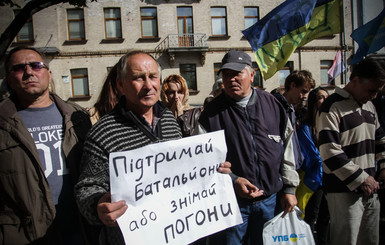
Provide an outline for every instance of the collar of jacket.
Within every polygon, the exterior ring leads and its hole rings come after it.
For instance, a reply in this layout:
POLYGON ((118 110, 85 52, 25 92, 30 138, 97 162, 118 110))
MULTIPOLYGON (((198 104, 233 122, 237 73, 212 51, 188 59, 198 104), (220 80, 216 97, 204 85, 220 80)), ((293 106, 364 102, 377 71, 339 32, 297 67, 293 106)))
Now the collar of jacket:
MULTIPOLYGON (((255 104, 257 101, 258 95, 257 97, 257 92, 255 88, 252 88, 252 92, 251 90, 252 95, 251 95, 247 105, 248 106, 255 104)), ((217 97, 224 96, 226 100, 232 105, 236 105, 237 101, 230 97, 224 92, 222 93, 217 97)))
POLYGON ((349 92, 342 88, 338 87, 335 88, 335 93, 336 93, 343 97, 343 98, 348 99, 350 96, 353 100, 353 98, 349 92))
MULTIPOLYGON (((2 111, 2 115, 1 113, 0 118, 4 120, 7 118, 9 118, 17 112, 18 104, 17 96, 13 93, 12 93, 8 99, 3 100, 1 104, 3 105, 1 109, 2 111)), ((50 93, 50 97, 51 99, 56 105, 59 109, 63 116, 66 115, 71 114, 71 112, 72 112, 70 107, 64 106, 65 102, 60 97, 53 93, 50 93)))
MULTIPOLYGON (((146 134, 148 138, 150 138, 152 142, 157 142, 159 141, 157 137, 151 132, 151 128, 150 126, 143 116, 135 114, 135 113, 130 110, 126 108, 126 99, 124 95, 122 95, 120 100, 116 108, 121 115, 130 122, 137 126, 142 132, 146 134)), ((166 109, 166 108, 162 103, 158 101, 153 107, 153 112, 155 117, 160 118, 161 118, 166 109)), ((161 132, 159 133, 160 137, 161 137, 161 132)))
POLYGON ((294 109, 293 105, 289 104, 287 100, 281 93, 278 92, 273 94, 276 99, 277 97, 277 99, 282 105, 285 109, 285 110, 289 112, 293 112, 294 110, 294 109))
POLYGON ((1 101, 0 106, 0 112, 1 110, 0 117, 0 124, 1 124, 6 121, 7 121, 14 116, 17 112, 14 95, 1 101))

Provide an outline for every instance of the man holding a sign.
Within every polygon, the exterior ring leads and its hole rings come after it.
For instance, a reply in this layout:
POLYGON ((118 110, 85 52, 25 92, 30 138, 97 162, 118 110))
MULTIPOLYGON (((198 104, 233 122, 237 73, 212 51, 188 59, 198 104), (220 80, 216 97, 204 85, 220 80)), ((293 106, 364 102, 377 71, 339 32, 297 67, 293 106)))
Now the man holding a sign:
MULTIPOLYGON (((160 68, 156 60, 149 54, 138 51, 134 51, 123 56, 118 62, 117 85, 122 95, 121 101, 110 113, 102 117, 93 127, 90 131, 85 142, 82 160, 82 170, 80 178, 75 188, 77 203, 82 214, 90 224, 103 225, 103 233, 108 244, 124 244, 124 238, 115 220, 125 213, 128 207, 124 200, 111 202, 109 167, 109 153, 133 150, 154 143, 179 139, 183 136, 177 122, 172 113, 159 102, 160 90, 160 68)), ((218 170, 228 173, 230 163, 224 163, 218 170)))
POLYGON ((230 50, 222 60, 221 72, 224 85, 224 92, 209 103, 201 115, 196 133, 209 132, 224 130, 228 150, 226 160, 231 162, 233 175, 234 186, 244 223, 230 228, 210 239, 218 238, 215 244, 244 244, 249 238, 252 244, 262 244, 262 232, 264 223, 275 216, 276 204, 280 197, 276 194, 282 190, 282 208, 286 213, 292 211, 297 203, 295 195, 295 188, 299 183, 299 178, 296 169, 292 142, 293 128, 281 104, 270 94, 262 90, 252 88, 251 84, 255 75, 250 56, 242 51, 230 50), (255 195, 263 189, 263 196, 255 195))

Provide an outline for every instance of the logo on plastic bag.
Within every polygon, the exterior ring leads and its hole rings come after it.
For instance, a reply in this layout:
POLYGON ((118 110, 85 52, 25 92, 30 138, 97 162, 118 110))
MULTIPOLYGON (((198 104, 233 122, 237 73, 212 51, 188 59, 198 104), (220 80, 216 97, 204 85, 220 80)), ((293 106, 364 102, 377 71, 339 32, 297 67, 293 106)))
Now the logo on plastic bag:
POLYGON ((263 238, 264 244, 269 244, 290 245, 288 244, 297 245, 315 245, 314 239, 309 225, 300 217, 300 211, 298 207, 294 207, 295 211, 289 213, 282 218, 283 211, 272 219, 265 223, 263 231, 263 238))
MULTIPOLYGON (((298 238, 297 234, 293 233, 290 235, 290 240, 294 242, 295 242, 299 239, 298 238)), ((303 235, 302 233, 301 235, 303 235)))
POLYGON ((273 240, 273 242, 278 242, 289 241, 296 242, 300 239, 302 239, 306 238, 306 234, 299 234, 293 233, 289 235, 282 235, 272 236, 273 240))
POLYGON ((282 235, 272 236, 273 240, 273 242, 282 242, 289 241, 289 240, 293 242, 297 242, 299 240, 304 239, 306 238, 306 234, 300 234, 292 233, 289 235, 282 235))

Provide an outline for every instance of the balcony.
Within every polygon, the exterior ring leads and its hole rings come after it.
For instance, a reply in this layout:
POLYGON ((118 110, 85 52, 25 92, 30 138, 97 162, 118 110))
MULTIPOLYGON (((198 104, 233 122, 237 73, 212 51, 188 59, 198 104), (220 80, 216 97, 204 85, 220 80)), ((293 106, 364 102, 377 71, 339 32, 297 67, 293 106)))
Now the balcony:
POLYGON ((170 57, 170 66, 174 66, 175 54, 181 52, 201 52, 202 57, 201 59, 201 63, 203 66, 205 59, 205 54, 208 50, 206 34, 195 33, 193 34, 170 34, 155 48, 157 59, 162 53, 167 52, 170 57))

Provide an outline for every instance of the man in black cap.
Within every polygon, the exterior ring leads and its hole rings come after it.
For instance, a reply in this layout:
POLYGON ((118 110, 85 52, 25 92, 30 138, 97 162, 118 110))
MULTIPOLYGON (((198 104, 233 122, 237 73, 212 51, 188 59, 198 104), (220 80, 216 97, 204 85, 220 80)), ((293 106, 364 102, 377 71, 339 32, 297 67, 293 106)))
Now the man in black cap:
POLYGON ((251 244, 262 244, 262 232, 264 223, 274 217, 282 208, 286 213, 292 211, 297 203, 295 195, 295 188, 300 181, 296 170, 292 144, 292 136, 293 128, 281 104, 269 93, 262 90, 252 88, 251 84, 255 74, 249 55, 241 51, 231 50, 223 57, 221 71, 224 87, 224 92, 212 100, 201 114, 198 127, 195 133, 200 133, 224 130, 228 150, 226 160, 232 163, 232 175, 235 190, 243 219, 243 223, 210 237, 211 244, 244 244, 248 239, 251 244), (282 200, 282 205, 276 209, 277 200, 282 200), (282 191, 282 196, 277 194, 282 191))

